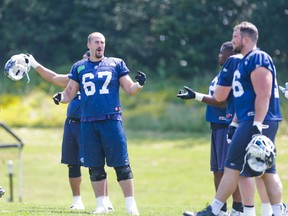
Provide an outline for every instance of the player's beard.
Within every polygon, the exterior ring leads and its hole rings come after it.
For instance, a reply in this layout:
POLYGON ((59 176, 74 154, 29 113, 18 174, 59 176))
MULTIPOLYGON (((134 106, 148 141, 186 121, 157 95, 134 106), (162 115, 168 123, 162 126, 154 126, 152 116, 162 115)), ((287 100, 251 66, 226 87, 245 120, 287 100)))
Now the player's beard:
POLYGON ((95 54, 95 56, 97 59, 101 59, 103 56, 103 52, 100 52, 96 51, 95 54))
POLYGON ((241 53, 241 52, 243 48, 243 44, 242 43, 238 46, 233 48, 234 53, 241 53))

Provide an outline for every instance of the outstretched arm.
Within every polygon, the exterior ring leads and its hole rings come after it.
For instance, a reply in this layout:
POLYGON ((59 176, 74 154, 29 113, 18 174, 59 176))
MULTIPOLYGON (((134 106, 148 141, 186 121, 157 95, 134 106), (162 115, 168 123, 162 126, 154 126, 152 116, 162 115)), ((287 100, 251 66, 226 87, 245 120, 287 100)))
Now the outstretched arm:
POLYGON ((31 65, 40 76, 47 81, 55 85, 65 88, 67 85, 69 81, 68 75, 61 74, 57 74, 57 73, 45 67, 36 61, 34 57, 30 54, 27 54, 28 57, 31 65))
POLYGON ((223 86, 217 85, 215 89, 213 97, 219 102, 223 102, 227 100, 228 97, 230 92, 231 92, 232 88, 232 86, 223 86))
POLYGON ((65 88, 67 85, 69 81, 68 75, 66 74, 67 75, 62 74, 58 74, 51 70, 41 65, 34 69, 37 71, 39 75, 47 81, 57 86, 65 88))
POLYGON ((213 96, 206 94, 208 95, 204 95, 202 102, 203 102, 209 105, 215 106, 220 108, 224 108, 226 107, 226 103, 225 101, 221 102, 217 101, 213 96))
POLYGON ((199 93, 186 86, 184 86, 184 89, 186 90, 181 89, 176 96, 182 99, 194 99, 207 104, 210 105, 222 108, 225 108, 226 106, 226 105, 225 101, 221 102, 217 101, 213 96, 206 94, 199 93))

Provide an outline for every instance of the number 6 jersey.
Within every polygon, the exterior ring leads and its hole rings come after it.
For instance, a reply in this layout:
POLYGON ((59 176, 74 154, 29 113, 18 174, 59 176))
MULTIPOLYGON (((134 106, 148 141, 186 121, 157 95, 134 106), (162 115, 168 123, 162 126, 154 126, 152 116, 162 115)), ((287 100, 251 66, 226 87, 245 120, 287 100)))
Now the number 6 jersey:
POLYGON ((280 121, 282 118, 280 108, 279 98, 279 94, 276 76, 276 70, 273 62, 270 56, 266 52, 256 49, 250 52, 243 57, 239 64, 237 69, 234 73, 232 87, 233 88, 234 104, 237 117, 239 122, 254 119, 255 111, 254 102, 256 97, 250 77, 252 72, 258 67, 264 67, 271 71, 273 79, 272 80, 272 90, 269 105, 268 111, 265 117, 265 120, 271 120, 280 121))

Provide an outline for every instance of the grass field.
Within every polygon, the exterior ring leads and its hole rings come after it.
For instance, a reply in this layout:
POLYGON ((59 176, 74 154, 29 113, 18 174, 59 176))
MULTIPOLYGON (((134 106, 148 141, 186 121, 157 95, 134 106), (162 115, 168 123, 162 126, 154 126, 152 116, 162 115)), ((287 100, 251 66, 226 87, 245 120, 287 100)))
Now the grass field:
MULTIPOLYGON (((127 131, 130 159, 134 175, 136 200, 142 216, 170 216, 180 215, 185 210, 199 210, 212 200, 215 194, 214 190, 212 174, 209 169, 210 136, 208 132, 204 138, 202 134, 175 133, 137 132, 127 131)), ((90 183, 87 169, 83 168, 82 198, 87 210, 79 212, 72 212, 67 210, 72 201, 72 197, 68 181, 67 167, 60 163, 62 132, 62 128, 43 129, 23 128, 13 129, 22 139, 25 145, 23 149, 23 202, 18 202, 19 191, 18 186, 18 151, 10 149, 0 149, 0 184, 6 189, 6 193, 0 200, 0 215, 89 215, 95 206, 95 198, 90 183), (14 202, 9 202, 10 195, 7 164, 9 160, 13 160, 14 168, 14 202)), ((286 144, 288 137, 283 135, 277 138, 278 156, 277 160, 279 173, 284 185, 284 199, 288 201, 287 190, 288 183, 287 166, 288 161, 286 144)), ((112 215, 125 215, 124 200, 113 169, 107 167, 110 198, 116 210, 112 215)), ((0 143, 5 141, 3 131, 0 131, 0 143)), ((260 203, 257 193, 255 197, 259 213, 260 203)), ((230 199, 228 205, 230 208, 230 199)))

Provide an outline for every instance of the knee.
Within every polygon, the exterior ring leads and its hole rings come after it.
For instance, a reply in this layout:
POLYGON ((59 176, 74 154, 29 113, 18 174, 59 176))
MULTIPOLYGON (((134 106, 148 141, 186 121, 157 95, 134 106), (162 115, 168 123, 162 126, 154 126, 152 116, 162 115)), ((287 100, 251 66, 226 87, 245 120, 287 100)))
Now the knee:
POLYGON ((81 177, 81 170, 80 166, 76 165, 68 165, 68 172, 69 178, 76 178, 81 177))
POLYGON ((116 172, 117 178, 117 180, 118 182, 124 180, 132 179, 133 177, 132 171, 129 165, 125 165, 127 166, 116 167, 114 168, 116 172))
POLYGON ((90 180, 93 181, 101 181, 107 178, 107 173, 105 171, 104 167, 90 167, 89 170, 90 180))

